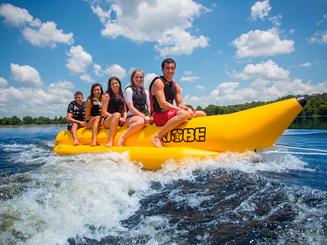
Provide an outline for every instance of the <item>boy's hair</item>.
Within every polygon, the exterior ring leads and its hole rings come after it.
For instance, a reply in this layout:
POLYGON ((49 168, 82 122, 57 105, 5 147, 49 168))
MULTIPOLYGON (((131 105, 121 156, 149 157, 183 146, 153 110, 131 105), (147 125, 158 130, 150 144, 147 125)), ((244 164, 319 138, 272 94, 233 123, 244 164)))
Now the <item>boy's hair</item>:
POLYGON ((83 93, 81 91, 77 91, 74 93, 74 97, 78 96, 76 95, 81 95, 83 98, 83 93))

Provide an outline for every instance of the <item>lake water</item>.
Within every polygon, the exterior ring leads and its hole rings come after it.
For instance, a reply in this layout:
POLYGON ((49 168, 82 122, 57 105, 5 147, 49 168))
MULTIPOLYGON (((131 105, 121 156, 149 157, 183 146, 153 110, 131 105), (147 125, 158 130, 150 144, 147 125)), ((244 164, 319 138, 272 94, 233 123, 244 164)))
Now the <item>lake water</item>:
POLYGON ((0 244, 162 244, 327 244, 327 130, 287 130, 274 147, 259 153, 250 152, 242 154, 225 153, 214 159, 186 161, 178 168, 172 159, 159 172, 143 171, 140 166, 129 162, 127 154, 91 154, 71 156, 58 156, 52 153, 55 136, 64 126, 46 126, 42 127, 16 127, 0 128, 0 244))

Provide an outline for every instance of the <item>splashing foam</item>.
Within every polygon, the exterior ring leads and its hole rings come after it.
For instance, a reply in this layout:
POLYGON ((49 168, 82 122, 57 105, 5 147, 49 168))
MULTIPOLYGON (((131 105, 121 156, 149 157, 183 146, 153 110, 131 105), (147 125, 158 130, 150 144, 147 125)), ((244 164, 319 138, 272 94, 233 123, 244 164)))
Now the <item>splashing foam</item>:
POLYGON ((251 152, 239 153, 222 153, 217 157, 204 160, 190 159, 186 159, 177 165, 176 161, 169 160, 163 167, 160 173, 170 177, 168 179, 174 178, 175 179, 186 178, 190 177, 195 170, 209 171, 221 168, 229 170, 239 170, 248 173, 253 173, 259 171, 267 171, 280 172, 292 170, 310 170, 305 167, 306 163, 290 153, 288 154, 279 154, 279 150, 274 148, 269 149, 269 150, 258 153, 251 152))
MULTIPOLYGON (((168 160, 161 170, 155 172, 143 171, 140 166, 129 161, 127 153, 88 154, 63 157, 59 157, 37 147, 26 146, 15 156, 19 161, 23 161, 27 164, 42 160, 45 164, 34 171, 25 174, 29 180, 27 184, 27 190, 12 198, 2 201, 0 208, 0 218, 3 229, 0 233, 0 243, 14 243, 22 241, 28 244, 42 244, 46 241, 55 241, 59 243, 66 243, 68 238, 79 236, 99 240, 103 237, 110 235, 114 236, 127 229, 120 224, 120 221, 129 218, 140 206, 140 200, 146 196, 156 191, 149 186, 154 182, 158 182, 163 185, 181 179, 191 180, 196 177, 194 172, 199 171, 207 172, 221 168, 228 170, 239 170, 245 172, 268 171, 286 171, 290 169, 304 169, 304 163, 299 159, 291 155, 245 153, 241 154, 233 153, 222 153, 217 158, 204 160, 194 159, 185 159, 178 163, 173 160, 168 160)), ((205 200, 199 200, 194 196, 188 200, 190 206, 195 207, 205 200)), ((158 223, 165 222, 154 219, 158 223)))
POLYGON ((28 190, 18 196, 3 202, 0 208, 0 216, 9 222, 3 221, 5 227, 0 237, 0 241, 5 243, 23 240, 29 244, 41 244, 45 241, 55 241, 59 243, 65 243, 68 238, 80 234, 96 239, 102 237, 102 233, 108 234, 124 229, 120 226, 119 221, 126 218, 138 208, 142 191, 148 189, 148 182, 147 173, 141 170, 140 166, 135 165, 128 161, 126 154, 99 154, 97 155, 89 155, 66 157, 51 156, 42 168, 29 174, 31 179, 28 190), (95 233, 92 228, 97 229, 95 233))

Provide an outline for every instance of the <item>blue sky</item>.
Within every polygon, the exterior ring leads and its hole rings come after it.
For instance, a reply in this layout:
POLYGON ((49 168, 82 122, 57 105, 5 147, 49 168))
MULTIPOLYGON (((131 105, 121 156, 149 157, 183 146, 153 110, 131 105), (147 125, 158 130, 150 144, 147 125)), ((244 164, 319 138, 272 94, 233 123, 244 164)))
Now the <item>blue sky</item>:
POLYGON ((181 86, 184 101, 194 106, 220 105, 235 104, 253 101, 267 101, 291 94, 310 94, 327 92, 327 0, 280 0, 247 1, 243 0, 200 1, 184 0, 121 1, 111 0, 93 0, 55 1, 46 0, 42 1, 0 1, 0 116, 65 116, 67 106, 75 90, 81 90, 87 98, 92 82, 100 82, 106 90, 108 77, 115 75, 120 77, 124 86, 128 85, 131 69, 140 68, 144 70, 146 87, 154 76, 161 74, 161 60, 166 57, 173 57, 177 63, 175 79, 181 86))

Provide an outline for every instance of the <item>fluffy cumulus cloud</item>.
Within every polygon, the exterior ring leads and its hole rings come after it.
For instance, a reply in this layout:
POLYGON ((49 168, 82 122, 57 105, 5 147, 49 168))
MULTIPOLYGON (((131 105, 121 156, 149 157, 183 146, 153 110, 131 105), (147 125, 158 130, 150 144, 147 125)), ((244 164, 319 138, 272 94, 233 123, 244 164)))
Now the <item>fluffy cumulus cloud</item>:
POLYGON ((156 0, 150 2, 145 0, 137 1, 111 1, 112 3, 107 10, 97 4, 91 4, 92 12, 97 15, 104 27, 100 34, 107 37, 114 38, 122 36, 136 42, 156 42, 155 48, 161 56, 172 55, 188 55, 192 53, 195 48, 203 48, 208 46, 208 38, 203 35, 196 36, 192 34, 193 20, 204 12, 208 11, 204 6, 191 0, 164 1, 156 0))
MULTIPOLYGON (((207 95, 200 97, 188 95, 185 96, 185 102, 194 106, 206 106, 210 104, 220 105, 239 104, 255 101, 271 101, 287 95, 311 94, 327 92, 327 80, 317 84, 313 84, 309 82, 305 82, 299 79, 290 79, 289 71, 279 66, 271 60, 256 64, 247 64, 241 72, 231 74, 232 77, 251 81, 250 85, 245 86, 241 83, 237 81, 222 82, 218 85, 207 95)), ((306 67, 308 63, 304 63, 306 67)))
POLYGON ((269 2, 269 0, 266 0, 262 1, 257 1, 251 8, 251 14, 249 18, 250 20, 255 21, 259 20, 263 21, 267 19, 275 26, 277 27, 281 25, 281 21, 282 17, 281 15, 273 16, 269 17, 269 14, 272 8, 269 2))
POLYGON ((8 83, 6 79, 2 77, 0 77, 0 88, 6 87, 8 83))
POLYGON ((4 95, 0 97, 0 117, 18 115, 22 117, 25 116, 46 116, 50 117, 59 116, 65 116, 68 103, 72 100, 74 87, 72 83, 68 81, 60 81, 56 83, 52 83, 46 88, 25 87, 17 88, 12 87, 4 88, 0 88, 0 94, 4 95))
POLYGON ((290 40, 281 40, 278 34, 277 29, 273 28, 266 31, 259 30, 251 31, 245 34, 243 34, 239 37, 235 39, 232 43, 237 49, 237 56, 240 58, 252 57, 269 56, 273 56, 281 54, 286 54, 290 53, 294 51, 294 41, 290 40))
POLYGON ((153 73, 149 73, 145 75, 144 80, 144 87, 147 89, 149 89, 150 84, 154 78, 158 76, 157 74, 153 73))
POLYGON ((270 80, 283 80, 287 79, 289 75, 289 71, 284 69, 276 64, 272 60, 268 60, 268 61, 257 64, 249 64, 245 66, 242 72, 233 74, 233 77, 245 80, 253 79, 253 78, 257 79, 270 80))
POLYGON ((71 73, 76 74, 85 74, 88 66, 91 64, 92 64, 92 56, 88 53, 79 45, 77 46, 72 46, 67 54, 68 56, 66 67, 68 68, 71 73))
POLYGON ((93 71, 96 76, 102 76, 102 70, 101 65, 98 64, 94 64, 93 67, 93 71))
POLYGON ((106 73, 111 76, 116 76, 122 80, 126 75, 126 69, 125 69, 119 65, 118 64, 114 64, 110 66, 105 69, 105 73, 106 73))
POLYGON ((34 28, 26 27, 23 31, 23 35, 25 38, 27 40, 32 44, 36 46, 46 46, 55 47, 57 42, 58 43, 62 43, 71 44, 73 43, 73 34, 71 33, 65 34, 62 29, 57 29, 56 24, 56 23, 55 23, 51 21, 43 23, 42 23, 40 27, 36 29, 34 28))
POLYGON ((195 85, 196 89, 201 90, 205 90, 205 87, 201 85, 196 85, 196 87, 195 85))
POLYGON ((269 0, 266 0, 262 1, 257 1, 251 8, 251 17, 249 17, 253 20, 255 20, 259 19, 263 20, 268 16, 270 11, 272 8, 270 5, 269 0))
POLYGON ((85 73, 86 74, 82 74, 80 77, 80 79, 89 83, 93 83, 94 81, 90 76, 89 74, 85 73))
POLYGON ((327 43, 327 30, 325 31, 318 31, 314 33, 314 34, 309 40, 310 43, 325 44, 327 43))
POLYGON ((56 23, 50 21, 43 23, 38 19, 33 17, 26 9, 17 7, 10 4, 5 3, 0 5, 0 14, 4 19, 4 21, 10 25, 14 26, 19 27, 22 32, 23 36, 27 41, 36 46, 48 46, 54 48, 57 43, 73 44, 73 33, 64 33, 64 31, 60 29, 57 29, 56 23))
POLYGON ((33 67, 28 65, 20 65, 11 63, 10 67, 11 69, 11 73, 14 79, 15 80, 23 83, 28 84, 35 86, 40 86, 42 85, 42 81, 38 71, 33 67))
POLYGON ((200 97, 187 95, 184 97, 185 103, 190 104, 194 106, 208 106, 209 104, 220 105, 241 104, 246 102, 259 101, 270 101, 288 95, 311 94, 327 92, 327 80, 317 84, 306 83, 299 79, 295 79, 293 80, 288 80, 272 82, 261 80, 255 80, 251 85, 247 87, 243 87, 239 82, 229 81, 231 82, 224 82, 220 84, 208 95, 200 97))
POLYGON ((29 13, 26 9, 20 8, 7 3, 4 3, 0 5, 0 16, 2 16, 7 24, 14 26, 19 26, 27 24, 32 25, 39 25, 40 21, 38 19, 34 19, 29 13))
POLYGON ((191 71, 185 71, 183 75, 180 79, 182 81, 189 82, 193 82, 200 79, 198 78, 200 77, 193 75, 191 71))

